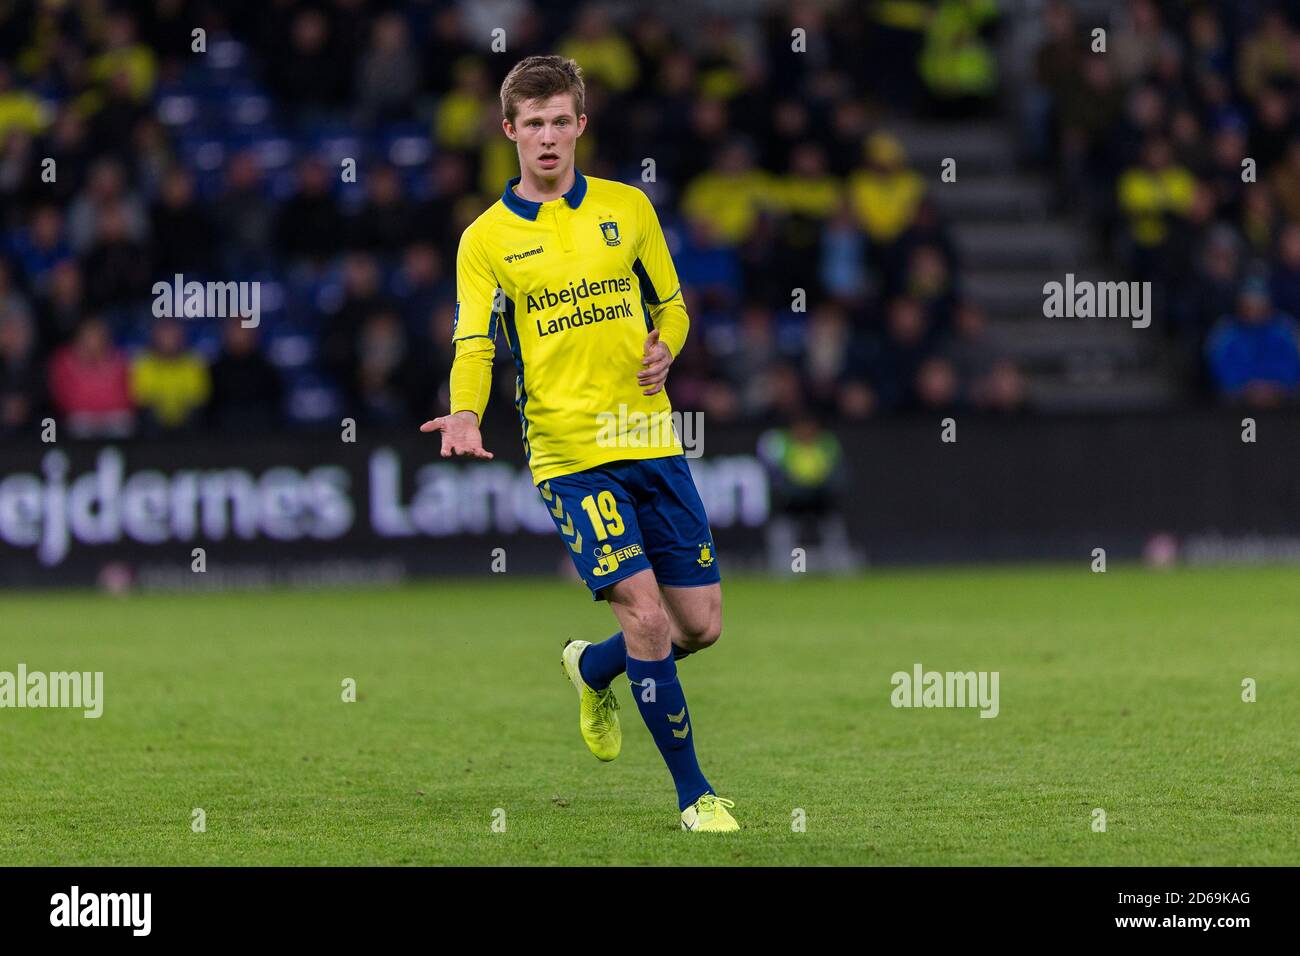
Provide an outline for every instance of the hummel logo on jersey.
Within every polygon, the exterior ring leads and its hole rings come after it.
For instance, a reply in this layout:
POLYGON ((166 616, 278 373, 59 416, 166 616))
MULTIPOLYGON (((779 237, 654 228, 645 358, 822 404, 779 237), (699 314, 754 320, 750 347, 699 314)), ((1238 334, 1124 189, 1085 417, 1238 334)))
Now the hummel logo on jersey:
POLYGON ((528 250, 509 254, 504 257, 504 262, 509 263, 539 254, 543 253, 543 247, 539 245, 538 247, 528 250))

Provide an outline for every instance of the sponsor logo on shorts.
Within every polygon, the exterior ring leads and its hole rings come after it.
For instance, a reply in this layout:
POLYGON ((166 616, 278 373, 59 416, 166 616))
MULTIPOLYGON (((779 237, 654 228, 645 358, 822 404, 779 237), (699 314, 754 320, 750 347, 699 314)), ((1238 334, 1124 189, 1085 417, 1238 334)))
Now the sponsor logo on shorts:
POLYGON ((614 572, 619 567, 621 562, 643 554, 642 548, 638 543, 614 551, 610 543, 596 548, 593 553, 598 562, 598 566, 592 569, 592 574, 596 576, 604 576, 614 572))

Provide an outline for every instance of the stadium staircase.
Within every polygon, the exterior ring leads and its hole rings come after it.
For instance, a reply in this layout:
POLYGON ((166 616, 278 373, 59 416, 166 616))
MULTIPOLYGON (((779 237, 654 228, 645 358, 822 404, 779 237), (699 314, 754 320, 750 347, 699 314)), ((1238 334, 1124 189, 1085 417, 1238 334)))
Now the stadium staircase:
POLYGON ((1126 278, 1120 268, 1101 259, 1084 224, 1053 210, 1049 183, 1041 174, 1020 168, 1014 127, 996 120, 893 124, 889 127, 906 146, 911 166, 933 176, 931 193, 937 208, 951 225, 963 293, 987 309, 990 337, 1000 349, 1015 359, 1025 373, 1030 406, 1043 411, 1072 412, 1155 409, 1167 406, 1178 397, 1165 365, 1157 328, 1135 329, 1124 319, 1045 318, 1043 283, 1063 280, 1072 271, 1077 280, 1118 281, 1126 278), (939 182, 940 163, 949 156, 957 159, 956 182, 939 182))

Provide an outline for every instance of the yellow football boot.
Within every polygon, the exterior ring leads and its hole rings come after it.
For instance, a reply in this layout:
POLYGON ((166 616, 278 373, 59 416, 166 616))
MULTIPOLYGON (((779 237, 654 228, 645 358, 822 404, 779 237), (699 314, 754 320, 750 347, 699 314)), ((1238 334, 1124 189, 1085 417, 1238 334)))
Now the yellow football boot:
POLYGON ((612 686, 600 691, 595 690, 586 684, 580 673, 579 660, 584 649, 589 646, 590 642, 570 639, 565 645, 562 654, 562 664, 564 672, 576 689, 580 699, 580 732, 590 751, 602 761, 613 761, 620 753, 622 736, 618 711, 619 705, 612 686))
POLYGON ((731 832, 740 830, 739 825, 727 810, 735 806, 733 801, 706 793, 681 813, 682 829, 694 832, 731 832))

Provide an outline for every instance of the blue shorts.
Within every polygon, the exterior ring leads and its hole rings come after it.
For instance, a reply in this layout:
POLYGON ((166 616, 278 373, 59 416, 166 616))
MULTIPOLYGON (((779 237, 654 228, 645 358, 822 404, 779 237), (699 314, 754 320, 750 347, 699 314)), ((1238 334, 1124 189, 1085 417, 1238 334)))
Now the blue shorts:
POLYGON ((603 598, 602 590, 640 571, 652 569, 659 585, 675 587, 697 587, 720 582, 720 573, 706 514, 684 455, 642 460, 625 460, 546 480, 537 486, 580 575, 598 601, 603 598))

